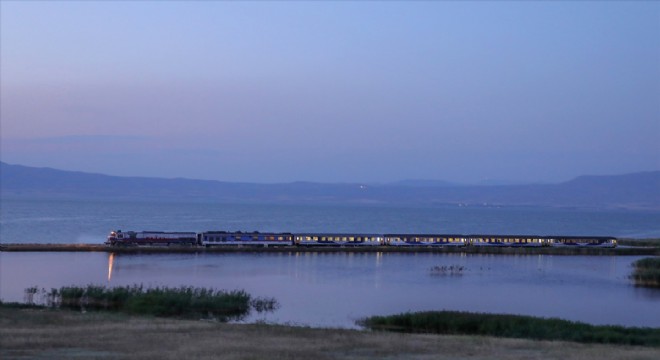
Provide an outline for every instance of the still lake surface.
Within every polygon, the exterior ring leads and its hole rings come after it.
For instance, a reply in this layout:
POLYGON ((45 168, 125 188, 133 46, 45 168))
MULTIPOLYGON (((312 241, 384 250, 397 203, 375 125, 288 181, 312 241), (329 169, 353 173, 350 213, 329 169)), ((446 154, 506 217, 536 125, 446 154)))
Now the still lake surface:
MULTIPOLYGON (((253 314, 244 321, 263 321, 316 326, 355 327, 354 321, 365 316, 425 310, 459 310, 554 317, 597 324, 660 327, 660 291, 632 287, 627 277, 637 256, 562 256, 537 255, 519 256, 471 254, 320 253, 196 254, 20 253, 1 252, 0 257, 0 298, 4 301, 23 301, 26 287, 53 288, 70 285, 204 286, 219 289, 243 289, 255 296, 275 297, 281 305, 274 313, 253 314), (438 275, 431 272, 433 266, 461 266, 465 269, 459 275, 438 275)), ((186 231, 218 230, 271 231, 458 233, 608 235, 623 237, 660 237, 660 212, 652 212, 519 208, 414 208, 410 207, 242 205, 197 203, 4 200, 0 202, 0 242, 5 243, 102 243, 111 229, 186 231)))

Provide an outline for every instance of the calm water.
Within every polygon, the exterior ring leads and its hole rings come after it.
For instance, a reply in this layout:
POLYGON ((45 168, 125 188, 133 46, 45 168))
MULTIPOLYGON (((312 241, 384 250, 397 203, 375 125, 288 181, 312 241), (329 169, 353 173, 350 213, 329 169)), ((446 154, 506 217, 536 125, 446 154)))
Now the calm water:
MULTIPOLYGON (((253 315, 248 321, 264 320, 273 322, 323 326, 353 327, 355 320, 363 316, 422 310, 464 310, 549 316, 598 324, 615 324, 660 327, 660 292, 635 288, 629 282, 630 264, 639 257, 527 256, 437 254, 207 254, 111 255, 104 253, 0 253, 0 298, 6 301, 22 301, 25 288, 35 286, 46 288, 90 284, 129 285, 133 284, 178 286, 183 285, 205 286, 220 289, 243 289, 256 296, 276 297, 282 307, 274 313, 253 315), (463 266, 467 269, 460 276, 432 276, 431 266, 463 266)), ((0 241, 4 243, 102 243, 110 229, 189 231, 212 230, 354 232, 390 232, 530 234, 612 235, 622 237, 660 237, 660 212, 596 211, 520 208, 433 208, 223 205, 192 203, 53 201, 4 200, 0 202, 0 241)))
POLYGON ((0 253, 0 294, 4 301, 23 301, 25 288, 36 285, 47 289, 68 285, 106 284, 111 286, 140 284, 177 286, 188 285, 228 289, 244 289, 253 295, 275 297, 282 306, 271 314, 255 314, 245 321, 264 321, 315 326, 354 327, 354 320, 365 316, 424 310, 463 310, 556 317, 598 324, 612 324, 660 327, 660 291, 632 287, 627 278, 631 262, 640 257, 522 256, 440 254, 358 254, 354 253, 254 254, 185 254, 125 255, 98 253, 0 253), (430 270, 434 266, 453 266, 465 266, 461 275, 433 275, 430 270))
POLYGON ((469 234, 480 233, 503 234, 571 235, 606 235, 637 238, 660 237, 660 212, 610 211, 593 211, 523 208, 484 208, 458 207, 446 208, 305 206, 261 205, 232 205, 196 203, 116 202, 0 200, 0 242, 8 243, 101 243, 112 229, 133 230, 200 231, 206 230, 352 232, 377 233, 456 233, 469 234))

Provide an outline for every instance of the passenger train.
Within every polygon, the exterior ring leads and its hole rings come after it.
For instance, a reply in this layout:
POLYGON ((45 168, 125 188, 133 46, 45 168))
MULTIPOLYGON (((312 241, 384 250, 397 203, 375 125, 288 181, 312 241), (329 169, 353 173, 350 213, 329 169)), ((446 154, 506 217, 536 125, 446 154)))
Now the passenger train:
POLYGON ((295 233, 207 231, 198 233, 194 232, 126 231, 117 230, 111 232, 107 239, 106 244, 112 246, 167 245, 180 245, 209 247, 220 246, 257 246, 261 247, 278 246, 320 247, 324 246, 357 247, 389 246, 396 247, 458 247, 467 246, 484 247, 488 246, 513 247, 616 247, 617 239, 613 237, 589 236, 548 236, 526 235, 472 235, 450 234, 370 234, 336 233, 295 233))

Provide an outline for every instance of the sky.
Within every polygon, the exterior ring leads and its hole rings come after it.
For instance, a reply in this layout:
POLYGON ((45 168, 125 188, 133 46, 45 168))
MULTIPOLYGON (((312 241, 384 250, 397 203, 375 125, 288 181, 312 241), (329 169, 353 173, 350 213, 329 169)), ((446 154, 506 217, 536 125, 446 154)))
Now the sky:
POLYGON ((583 174, 608 175, 660 169, 660 2, 613 1, 555 2, 450 2, 379 2, 61 1, 4 1, 0 2, 0 160, 7 163, 127 176, 172 177, 265 183, 298 181, 382 183, 407 179, 434 179, 465 183, 489 181, 518 182, 562 182, 583 174))

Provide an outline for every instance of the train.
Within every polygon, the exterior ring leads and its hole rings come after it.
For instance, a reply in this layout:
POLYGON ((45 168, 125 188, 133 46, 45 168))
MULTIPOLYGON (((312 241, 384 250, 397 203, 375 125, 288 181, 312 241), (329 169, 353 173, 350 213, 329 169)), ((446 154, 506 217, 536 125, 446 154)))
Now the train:
POLYGON ((162 246, 177 245, 207 247, 226 246, 241 246, 268 247, 272 246, 317 247, 329 246, 342 247, 371 247, 378 246, 401 247, 463 247, 467 246, 484 247, 490 246, 503 247, 598 247, 613 248, 617 246, 617 241, 616 237, 600 236, 549 236, 527 235, 499 235, 475 234, 471 235, 455 234, 387 234, 365 233, 313 233, 216 231, 194 232, 136 231, 126 231, 116 230, 110 232, 105 243, 110 246, 162 246))

